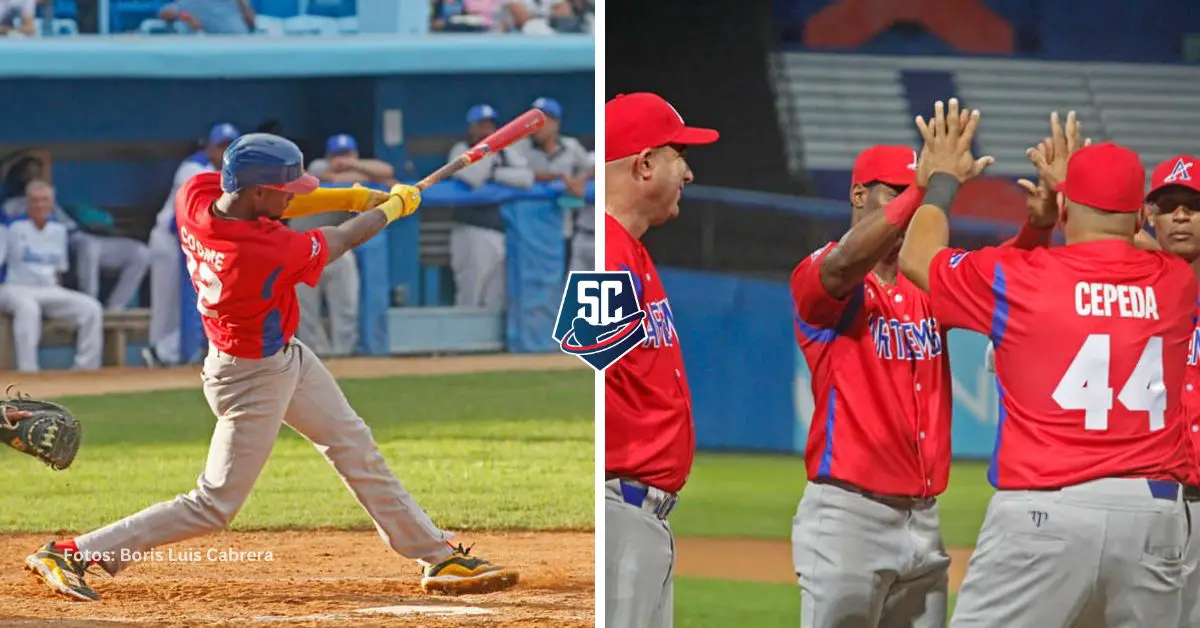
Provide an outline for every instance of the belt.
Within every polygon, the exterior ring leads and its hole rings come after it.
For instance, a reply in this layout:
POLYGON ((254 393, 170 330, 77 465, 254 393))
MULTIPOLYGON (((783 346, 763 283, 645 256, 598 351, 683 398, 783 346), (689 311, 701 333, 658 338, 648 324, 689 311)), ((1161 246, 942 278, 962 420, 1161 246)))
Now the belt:
MULTIPOLYGON (((1194 496, 1194 501, 1200 501, 1200 488, 1186 486, 1177 481, 1171 480, 1161 480, 1145 479, 1150 495, 1154 499, 1169 501, 1176 501, 1180 498, 1181 489, 1186 501, 1189 493, 1194 496)), ((1080 485, 1039 489, 1024 489, 1045 492, 1058 492, 1089 484, 1090 482, 1085 482, 1080 485)), ((1091 482, 1099 482, 1105 480, 1122 479, 1126 478, 1102 478, 1091 482)), ((1140 478, 1127 478, 1131 480, 1140 478)))
POLYGON ((636 508, 642 509, 648 502, 654 506, 653 513, 659 520, 665 520, 677 504, 679 497, 677 493, 670 493, 648 485, 639 481, 626 478, 606 476, 607 480, 617 480, 620 486, 620 490, 623 500, 628 504, 636 508))
POLYGON ((933 506, 937 501, 933 498, 890 495, 880 494, 864 490, 852 484, 838 480, 826 479, 816 479, 810 481, 811 483, 829 485, 853 493, 894 508, 909 510, 923 510, 933 506))

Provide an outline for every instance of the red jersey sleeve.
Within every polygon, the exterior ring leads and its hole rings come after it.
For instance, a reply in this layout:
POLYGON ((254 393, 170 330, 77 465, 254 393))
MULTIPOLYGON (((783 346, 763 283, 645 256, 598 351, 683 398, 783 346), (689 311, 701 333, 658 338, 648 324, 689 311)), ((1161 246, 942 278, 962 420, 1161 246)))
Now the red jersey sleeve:
POLYGON ((286 245, 282 247, 285 257, 281 279, 290 284, 304 283, 313 287, 317 285, 327 261, 328 255, 328 245, 324 235, 319 229, 300 233, 281 226, 280 231, 287 239, 286 245))
POLYGON ((995 292, 1004 292, 1005 275, 1000 263, 1004 252, 1018 249, 1008 249, 986 248, 974 251, 945 248, 932 259, 929 271, 929 290, 932 312, 944 328, 962 328, 986 334, 990 333, 996 304, 995 292))
POLYGON ((607 222, 605 245, 605 271, 626 271, 631 273, 638 300, 639 305, 644 302, 642 291, 642 282, 644 270, 636 241, 609 216, 606 216, 607 222))
POLYGON ((831 242, 802 260, 793 271, 790 281, 791 290, 797 314, 803 322, 816 327, 830 327, 836 325, 841 317, 853 293, 841 299, 831 296, 820 280, 820 265, 836 244, 831 242))

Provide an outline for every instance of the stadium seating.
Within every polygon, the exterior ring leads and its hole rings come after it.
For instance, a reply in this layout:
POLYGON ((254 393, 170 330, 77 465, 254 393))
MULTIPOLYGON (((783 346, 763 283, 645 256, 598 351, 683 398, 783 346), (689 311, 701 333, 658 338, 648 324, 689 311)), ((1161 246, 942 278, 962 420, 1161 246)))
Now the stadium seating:
POLYGON ((806 173, 822 196, 844 197, 854 156, 865 147, 877 143, 919 144, 912 115, 932 111, 932 101, 958 96, 966 105, 984 110, 985 117, 977 141, 977 152, 997 157, 991 173, 1012 178, 1033 174, 1023 151, 1048 133, 1047 118, 1050 111, 1077 110, 1086 135, 1095 141, 1116 140, 1138 151, 1148 167, 1174 154, 1197 151, 1200 144, 1200 110, 1190 105, 1200 94, 1200 68, 1132 64, 1047 62, 951 57, 894 57, 786 52, 771 59, 778 113, 793 174, 806 173))

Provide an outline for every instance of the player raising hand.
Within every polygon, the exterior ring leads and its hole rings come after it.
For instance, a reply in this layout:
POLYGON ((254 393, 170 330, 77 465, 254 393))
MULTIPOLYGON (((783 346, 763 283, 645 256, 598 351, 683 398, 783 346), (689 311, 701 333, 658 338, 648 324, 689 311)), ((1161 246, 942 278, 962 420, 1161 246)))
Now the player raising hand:
POLYGON ((943 626, 945 622, 949 559, 940 534, 936 497, 946 489, 950 464, 951 384, 943 331, 922 290, 897 272, 897 257, 906 226, 922 202, 949 206, 959 181, 975 176, 991 163, 991 157, 974 158, 969 147, 979 120, 978 112, 961 111, 952 99, 948 114, 939 102, 937 122, 954 131, 925 146, 919 159, 910 147, 874 146, 861 153, 855 162, 850 192, 851 228, 839 242, 826 245, 799 263, 791 277, 796 337, 811 373, 815 408, 806 449, 808 483, 794 519, 792 536, 794 565, 801 586, 803 627, 943 626))
MULTIPOLYGON (((996 448, 987 477, 998 490, 992 499, 951 623, 955 627, 1070 626, 1174 626, 1179 614, 1184 549, 1188 535, 1180 482, 1190 476, 1192 458, 1184 434, 1181 392, 1196 303, 1197 280, 1185 262, 1167 254, 1137 250, 1132 241, 1142 222, 1145 173, 1135 152, 1112 143, 1081 147, 1069 159, 1063 180, 1055 185, 1067 246, 1035 249, 990 248, 969 252, 948 248, 947 205, 927 199, 911 222, 900 257, 902 273, 930 293, 931 312, 946 328, 964 328, 989 335, 995 347, 995 368, 1001 405, 996 448)), ((917 123, 928 146, 949 142, 947 125, 917 123)), ((938 167, 930 177, 953 187, 956 179, 938 167)))

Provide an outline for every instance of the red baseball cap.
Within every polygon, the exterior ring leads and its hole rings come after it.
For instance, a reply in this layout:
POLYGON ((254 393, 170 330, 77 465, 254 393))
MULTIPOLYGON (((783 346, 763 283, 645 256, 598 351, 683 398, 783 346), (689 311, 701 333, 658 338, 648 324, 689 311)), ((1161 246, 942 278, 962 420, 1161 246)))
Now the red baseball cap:
POLYGON ((1081 148, 1071 156, 1068 162, 1066 179, 1055 188, 1073 202, 1109 212, 1132 213, 1141 210, 1144 203, 1145 171, 1137 152, 1110 141, 1081 148))
POLYGON ((1152 197, 1163 188, 1175 185, 1183 186, 1200 192, 1200 170, 1193 176, 1192 169, 1199 160, 1195 157, 1190 155, 1178 155, 1158 164, 1151 173, 1151 188, 1147 198, 1152 197))
POLYGON ((669 144, 700 145, 714 143, 719 137, 719 133, 713 129, 687 127, 679 113, 665 100, 656 94, 644 93, 622 94, 607 102, 605 108, 605 161, 609 162, 634 155, 647 148, 655 148, 669 144))
POLYGON ((916 151, 911 147, 895 145, 877 145, 866 149, 857 156, 853 167, 852 184, 867 184, 879 182, 895 186, 909 186, 915 183, 918 156, 916 151))

